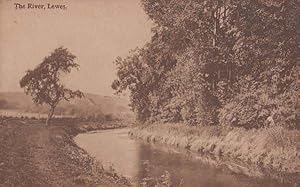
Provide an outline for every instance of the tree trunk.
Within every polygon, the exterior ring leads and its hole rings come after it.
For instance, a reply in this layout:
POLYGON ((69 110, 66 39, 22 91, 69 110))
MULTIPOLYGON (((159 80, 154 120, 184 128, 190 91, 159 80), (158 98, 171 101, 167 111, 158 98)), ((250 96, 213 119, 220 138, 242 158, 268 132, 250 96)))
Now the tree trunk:
POLYGON ((51 107, 49 112, 48 117, 46 121, 46 124, 47 126, 50 125, 50 121, 52 118, 54 113, 54 109, 56 108, 52 107, 51 107))

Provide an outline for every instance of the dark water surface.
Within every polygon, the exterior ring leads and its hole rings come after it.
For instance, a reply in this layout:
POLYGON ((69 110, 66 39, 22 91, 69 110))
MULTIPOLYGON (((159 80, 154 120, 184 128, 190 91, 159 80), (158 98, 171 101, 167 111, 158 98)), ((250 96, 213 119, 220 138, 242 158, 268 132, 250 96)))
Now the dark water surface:
MULTIPOLYGON (((184 151, 178 151, 174 149, 151 144, 132 139, 128 135, 129 129, 117 129, 115 130, 106 130, 94 133, 81 134, 75 137, 75 142, 102 163, 106 169, 110 168, 111 166, 119 173, 131 179, 134 183, 138 184, 146 177, 151 177, 156 178, 162 176, 166 170, 171 174, 172 180, 174 183, 178 183, 183 180, 183 186, 192 187, 242 187, 246 186, 251 187, 261 186, 265 187, 290 186, 290 185, 280 183, 276 180, 262 177, 251 177, 233 172, 216 160, 201 158, 194 155, 184 153, 184 151)), ((258 176, 260 172, 256 172, 258 176)))

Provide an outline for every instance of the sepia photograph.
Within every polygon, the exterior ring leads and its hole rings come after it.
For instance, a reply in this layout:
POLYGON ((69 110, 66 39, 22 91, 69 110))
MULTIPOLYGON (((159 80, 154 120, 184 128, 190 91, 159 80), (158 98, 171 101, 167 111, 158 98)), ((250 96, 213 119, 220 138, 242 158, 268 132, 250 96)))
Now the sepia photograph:
POLYGON ((0 187, 87 186, 122 187, 300 187, 300 0, 0 0, 0 187))

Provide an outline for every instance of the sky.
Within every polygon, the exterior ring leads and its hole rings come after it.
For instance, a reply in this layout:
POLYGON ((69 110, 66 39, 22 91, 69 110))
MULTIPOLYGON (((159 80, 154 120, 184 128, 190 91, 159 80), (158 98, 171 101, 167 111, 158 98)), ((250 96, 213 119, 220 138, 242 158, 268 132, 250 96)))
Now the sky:
POLYGON ((77 56, 76 61, 80 66, 80 71, 74 71, 63 78, 63 82, 69 87, 73 89, 79 89, 84 92, 105 95, 113 95, 114 91, 111 88, 111 83, 116 77, 116 68, 113 62, 117 56, 126 57, 130 49, 143 46, 146 42, 150 41, 152 23, 148 18, 141 6, 139 0, 53 0, 49 1, 43 0, 18 1, 14 0, 0 0, 0 91, 23 91, 19 86, 19 81, 28 69, 32 69, 37 65, 56 48, 63 46, 69 49, 70 52, 77 56), (67 8, 62 10, 47 9, 48 3, 65 5, 67 8), (46 9, 28 9, 28 3, 37 4, 44 4, 46 9), (15 9, 15 3, 25 4, 25 9, 15 9))

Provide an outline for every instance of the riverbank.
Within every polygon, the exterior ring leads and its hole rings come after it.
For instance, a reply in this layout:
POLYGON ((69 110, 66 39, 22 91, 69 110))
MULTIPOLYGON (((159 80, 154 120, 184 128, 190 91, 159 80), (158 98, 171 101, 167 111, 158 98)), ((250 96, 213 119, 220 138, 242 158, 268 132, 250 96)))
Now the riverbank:
POLYGON ((112 172, 104 170, 101 164, 92 157, 84 150, 78 147, 73 141, 73 137, 79 133, 95 130, 118 128, 123 127, 118 122, 88 123, 80 123, 76 124, 68 123, 57 123, 47 127, 36 120, 27 121, 17 120, 11 120, 4 123, 0 124, 0 186, 129 186, 130 184, 128 180, 112 172))
POLYGON ((257 129, 248 130, 241 128, 229 128, 213 126, 199 127, 188 127, 182 124, 153 124, 151 125, 142 125, 134 128, 128 133, 133 137, 147 141, 163 144, 180 148, 186 149, 199 154, 206 153, 220 157, 222 156, 232 158, 256 165, 263 168, 269 169, 276 172, 280 172, 286 174, 298 175, 297 179, 300 174, 300 136, 299 131, 286 130, 281 128, 257 129))

